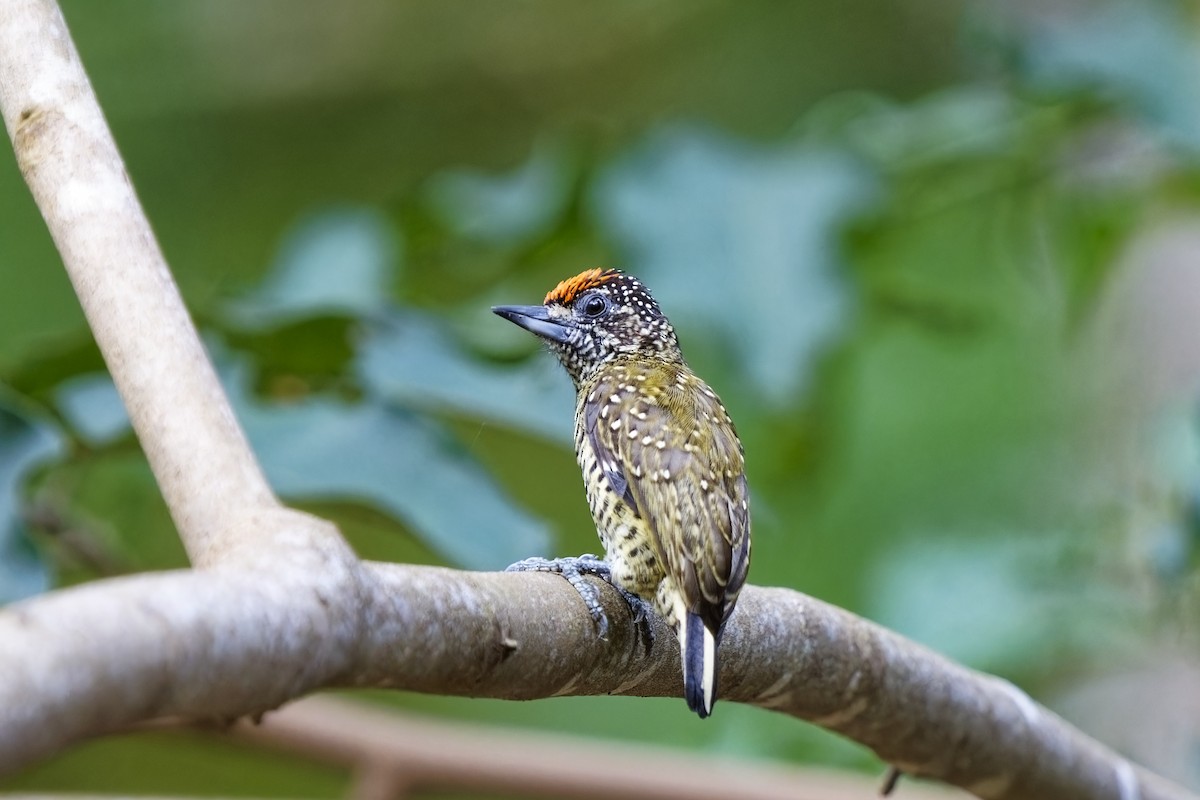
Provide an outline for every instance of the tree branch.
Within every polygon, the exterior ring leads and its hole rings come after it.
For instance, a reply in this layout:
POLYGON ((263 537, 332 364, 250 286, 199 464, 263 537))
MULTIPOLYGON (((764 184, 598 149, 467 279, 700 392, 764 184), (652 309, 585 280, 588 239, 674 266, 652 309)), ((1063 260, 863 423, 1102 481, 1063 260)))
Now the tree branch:
MULTIPOLYGON (((369 686, 514 699, 599 693, 678 696, 682 688, 673 634, 656 621, 656 643, 646 651, 629 625, 614 625, 611 642, 596 640, 589 617, 571 587, 552 576, 479 573, 358 562, 333 525, 277 504, 223 394, 136 198, 58 9, 50 0, 8 0, 0 5, 0 106, 19 164, 47 223, 197 571, 117 578, 50 594, 0 610, 0 772, 10 772, 78 741, 164 715, 227 719, 262 712, 321 686, 369 686)), ((989 799, 1181 800, 1193 795, 1137 768, 1075 730, 1007 683, 972 672, 855 616, 789 590, 747 587, 726 634, 721 679, 724 697, 808 719, 863 743, 908 772, 942 779, 989 799)), ((613 620, 627 613, 614 592, 603 592, 613 620)))
MULTIPOLYGON (((627 800, 722 800, 733 797, 748 800, 862 800, 878 791, 879 779, 812 768, 758 763, 652 745, 611 742, 560 734, 537 733, 483 725, 448 722, 399 713, 327 697, 313 697, 270 714, 260 726, 241 722, 229 732, 237 740, 273 748, 356 771, 370 781, 358 798, 396 798, 398 785, 410 790, 463 789, 525 797, 620 798, 627 800), (371 791, 378 784, 384 791, 371 791)), ((949 800, 966 794, 941 787, 906 785, 903 800, 949 800)))
MULTIPOLYGON (((320 571, 177 573, 115 579, 59 592, 12 606, 0 614, 0 708, 6 708, 6 723, 0 731, 0 771, 10 771, 79 739, 159 716, 228 718, 261 712, 317 687, 386 687, 433 693, 511 699, 606 694, 678 697, 681 685, 677 648, 669 629, 655 620, 656 643, 647 651, 616 592, 601 592, 614 623, 610 641, 597 640, 590 618, 571 586, 552 575, 461 572, 447 569, 363 562, 355 603, 328 602, 343 581, 321 584, 320 571)), ((747 587, 725 636, 721 678, 724 700, 749 703, 809 720, 858 741, 911 774, 937 778, 985 798, 1015 800, 1189 798, 1192 794, 1136 767, 1074 729, 1006 682, 968 670, 865 620, 792 590, 747 587)))

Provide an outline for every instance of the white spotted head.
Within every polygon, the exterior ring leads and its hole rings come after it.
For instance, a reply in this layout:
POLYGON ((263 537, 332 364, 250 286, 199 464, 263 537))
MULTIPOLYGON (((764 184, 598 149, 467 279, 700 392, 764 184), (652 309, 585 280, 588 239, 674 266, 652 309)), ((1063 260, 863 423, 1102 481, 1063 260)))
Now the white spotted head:
POLYGON ((493 308, 494 312, 527 329, 546 340, 578 387, 605 365, 622 357, 643 358, 679 363, 683 361, 674 329, 644 285, 636 278, 614 269, 591 269, 561 282, 546 295, 543 306, 500 306, 493 308))

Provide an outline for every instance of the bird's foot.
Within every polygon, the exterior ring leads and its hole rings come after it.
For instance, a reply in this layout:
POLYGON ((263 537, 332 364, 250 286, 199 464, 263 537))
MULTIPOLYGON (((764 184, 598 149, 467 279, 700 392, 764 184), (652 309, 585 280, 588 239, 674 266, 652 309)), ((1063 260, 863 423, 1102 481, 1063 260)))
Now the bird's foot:
POLYGON ((650 621, 653 611, 649 602, 614 582, 610 565, 604 559, 592 554, 585 554, 580 556, 551 559, 533 557, 514 563, 505 569, 509 572, 549 572, 562 574, 582 598, 597 629, 599 638, 607 639, 609 623, 597 590, 594 585, 585 580, 584 575, 593 575, 603 580, 619 592, 628 605, 633 616, 633 621, 642 635, 648 650, 654 641, 654 632, 650 621))
POLYGON ((593 555, 583 555, 580 559, 588 559, 586 571, 600 578, 610 585, 619 592, 625 601, 632 615, 632 620, 638 631, 648 654, 655 641, 655 635, 652 623, 655 613, 651 603, 638 595, 628 590, 614 581, 611 570, 611 566, 605 561, 593 555))
POLYGON ((552 559, 537 557, 528 558, 508 566, 505 571, 510 572, 547 572, 561 574, 582 598, 595 625, 601 639, 606 639, 609 625, 607 616, 600 601, 598 590, 583 578, 585 574, 595 574, 609 582, 611 578, 611 571, 603 560, 594 555, 588 554, 583 556, 552 559))

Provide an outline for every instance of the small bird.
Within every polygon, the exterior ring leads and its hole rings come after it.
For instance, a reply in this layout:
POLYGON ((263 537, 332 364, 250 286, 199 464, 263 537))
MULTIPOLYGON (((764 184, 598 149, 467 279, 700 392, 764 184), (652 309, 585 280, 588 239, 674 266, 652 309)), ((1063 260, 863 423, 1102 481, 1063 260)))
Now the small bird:
POLYGON ((594 587, 580 576, 596 574, 620 590, 640 618, 646 603, 673 628, 679 641, 687 705, 703 719, 711 713, 717 692, 717 654, 722 632, 748 574, 750 551, 750 521, 743 449, 727 411, 711 388, 691 371, 682 356, 675 331, 643 283, 616 269, 590 269, 559 283, 538 306, 496 306, 492 311, 544 339, 569 373, 576 390, 574 442, 589 505, 606 555, 549 560, 534 557, 509 568, 561 572, 583 596, 603 638, 608 624, 594 587))

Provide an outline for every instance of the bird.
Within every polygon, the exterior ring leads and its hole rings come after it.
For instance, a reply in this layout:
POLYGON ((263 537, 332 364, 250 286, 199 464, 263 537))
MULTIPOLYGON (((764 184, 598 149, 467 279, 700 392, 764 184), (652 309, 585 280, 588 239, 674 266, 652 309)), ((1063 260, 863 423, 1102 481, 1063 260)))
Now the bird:
POLYGON ((724 629, 746 579, 750 561, 750 510, 743 448, 727 410, 713 390, 690 369, 681 352, 676 331, 642 281, 618 269, 593 268, 558 283, 538 305, 492 307, 493 312, 541 338, 565 368, 575 386, 574 444, 588 503, 605 554, 553 559, 529 558, 508 568, 517 571, 539 570, 562 573, 581 594, 604 639, 609 625, 595 588, 581 576, 594 574, 617 588, 634 609, 637 622, 649 607, 671 627, 679 641, 686 703, 701 719, 711 715, 717 692, 718 650, 724 629))

